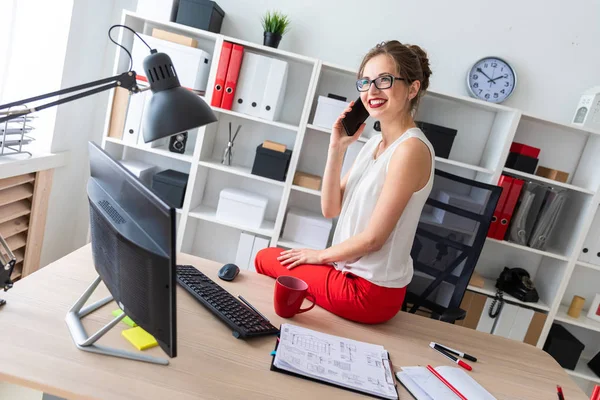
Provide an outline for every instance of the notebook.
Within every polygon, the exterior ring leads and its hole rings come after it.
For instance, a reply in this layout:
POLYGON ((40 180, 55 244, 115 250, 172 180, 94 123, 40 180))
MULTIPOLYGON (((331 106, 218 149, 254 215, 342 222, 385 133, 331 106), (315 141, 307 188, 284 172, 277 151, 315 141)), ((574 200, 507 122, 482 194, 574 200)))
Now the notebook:
MULTIPOLYGON (((413 396, 416 400, 459 400, 459 397, 453 392, 441 381, 425 367, 402 367, 402 371, 396 373, 396 377, 413 396)), ((442 366, 434 369, 443 377, 467 399, 486 400, 497 400, 490 393, 462 369, 455 367, 442 366)))
POLYGON ((271 366, 271 370, 296 376, 372 396, 385 399, 399 399, 393 375, 393 371, 388 353, 383 346, 371 344, 326 334, 290 324, 282 324, 280 328, 280 334, 271 366))

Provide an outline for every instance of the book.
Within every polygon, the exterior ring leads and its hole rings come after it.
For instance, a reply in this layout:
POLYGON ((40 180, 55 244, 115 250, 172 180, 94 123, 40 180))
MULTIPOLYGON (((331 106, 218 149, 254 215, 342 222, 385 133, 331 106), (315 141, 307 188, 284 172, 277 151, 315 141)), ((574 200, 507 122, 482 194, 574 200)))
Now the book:
MULTIPOLYGON (((396 373, 396 376, 402 384, 412 395, 416 400, 454 400, 460 398, 440 380, 425 367, 402 367, 402 371, 396 373)), ((456 367, 442 366, 434 369, 459 392, 467 399, 488 400, 497 400, 490 393, 462 369, 456 367)))
POLYGON ((280 328, 280 334, 271 366, 271 370, 296 376, 339 387, 344 389, 385 399, 399 399, 393 375, 393 370, 389 354, 382 346, 331 335, 289 324, 282 324, 280 328))

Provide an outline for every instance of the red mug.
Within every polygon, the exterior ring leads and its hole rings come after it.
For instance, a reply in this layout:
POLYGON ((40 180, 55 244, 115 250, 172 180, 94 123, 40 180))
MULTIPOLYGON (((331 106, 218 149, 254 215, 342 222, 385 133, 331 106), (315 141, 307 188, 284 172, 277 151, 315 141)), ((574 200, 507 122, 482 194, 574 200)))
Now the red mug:
POLYGON ((301 279, 291 276, 279 276, 276 281, 274 293, 274 304, 275 312, 281 317, 286 318, 290 318, 297 314, 311 310, 315 305, 315 297, 308 293, 308 284, 301 279), (307 298, 313 303, 310 307, 303 309, 300 308, 305 298, 307 298))

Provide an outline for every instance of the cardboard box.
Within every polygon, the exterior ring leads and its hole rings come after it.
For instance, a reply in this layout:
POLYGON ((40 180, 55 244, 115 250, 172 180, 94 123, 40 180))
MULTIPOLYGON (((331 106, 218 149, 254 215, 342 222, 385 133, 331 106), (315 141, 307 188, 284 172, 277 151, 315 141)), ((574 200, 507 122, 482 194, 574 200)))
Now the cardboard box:
POLYGON ((160 29, 154 28, 152 31, 152 36, 160 39, 179 44, 187 46, 197 48, 198 44, 197 40, 186 36, 177 34, 160 29))
POLYGON ((569 174, 563 171, 558 170, 545 167, 539 165, 535 174, 538 176, 543 177, 557 181, 567 183, 568 178, 569 174))
POLYGON ((479 273, 475 272, 474 271, 469 282, 469 285, 480 288, 483 288, 485 284, 485 280, 484 279, 479 273))
POLYGON ((299 186, 310 189, 316 190, 320 190, 322 181, 322 178, 319 176, 297 171, 294 177, 293 184, 299 186))
POLYGON ((539 339, 546 320, 546 314, 539 312, 534 312, 534 314, 529 325, 528 329, 523 342, 531 345, 536 346, 539 339))
POLYGON ((265 148, 284 153, 287 149, 286 145, 271 141, 267 140, 266 139, 263 143, 263 148, 265 148))
POLYGON ((123 88, 116 88, 114 94, 111 112, 111 116, 109 125, 108 136, 109 137, 121 140, 123 136, 123 131, 125 126, 125 122, 127 114, 129 99, 130 94, 128 90, 123 88))
POLYGON ((468 328, 472 329, 476 329, 485 306, 487 296, 477 293, 469 291, 466 291, 460 306, 460 308, 466 311, 466 315, 465 319, 456 322, 455 324, 468 328))

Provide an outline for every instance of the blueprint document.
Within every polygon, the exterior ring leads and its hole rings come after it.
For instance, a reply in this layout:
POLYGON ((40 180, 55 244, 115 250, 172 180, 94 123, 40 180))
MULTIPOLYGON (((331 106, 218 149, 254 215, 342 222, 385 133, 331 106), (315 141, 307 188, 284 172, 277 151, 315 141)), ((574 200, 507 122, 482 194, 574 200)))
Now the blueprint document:
POLYGON ((393 373, 387 351, 381 345, 375 345, 326 334, 289 324, 282 324, 280 331, 280 340, 273 363, 275 367, 291 372, 350 389, 389 399, 398 399, 393 373))

